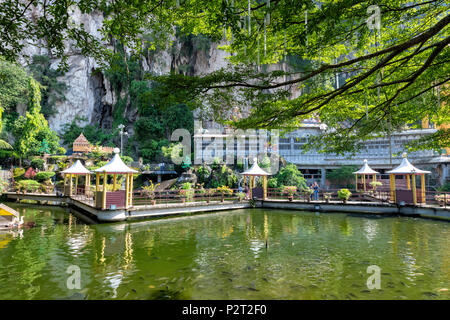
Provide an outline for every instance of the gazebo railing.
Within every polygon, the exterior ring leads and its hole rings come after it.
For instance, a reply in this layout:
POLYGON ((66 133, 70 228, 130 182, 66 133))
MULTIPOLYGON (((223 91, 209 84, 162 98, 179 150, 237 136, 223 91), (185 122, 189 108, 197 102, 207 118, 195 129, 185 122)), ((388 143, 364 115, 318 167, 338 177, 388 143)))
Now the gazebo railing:
POLYGON ((203 203, 216 202, 235 201, 239 200, 238 194, 240 190, 236 189, 230 189, 234 192, 231 194, 223 194, 212 188, 213 192, 208 189, 202 189, 206 191, 202 191, 199 189, 191 189, 189 190, 174 190, 156 191, 149 194, 142 190, 135 190, 133 194, 133 205, 137 206, 142 205, 178 204, 183 203, 201 202, 203 203))

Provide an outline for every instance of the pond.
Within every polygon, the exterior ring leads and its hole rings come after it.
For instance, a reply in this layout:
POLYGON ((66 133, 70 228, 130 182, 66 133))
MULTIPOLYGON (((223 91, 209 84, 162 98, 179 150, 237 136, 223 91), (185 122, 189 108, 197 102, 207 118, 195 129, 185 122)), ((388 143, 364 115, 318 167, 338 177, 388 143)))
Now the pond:
POLYGON ((60 208, 27 206, 8 204, 25 215, 25 221, 35 221, 37 226, 17 233, 0 233, 0 299, 450 299, 450 222, 415 218, 355 215, 260 209, 250 209, 127 223, 87 225, 69 211, 60 208), (371 275, 366 269, 374 264, 380 268, 380 289, 368 289, 366 282, 371 275), (80 289, 68 289, 67 285, 71 266, 80 267, 80 289))

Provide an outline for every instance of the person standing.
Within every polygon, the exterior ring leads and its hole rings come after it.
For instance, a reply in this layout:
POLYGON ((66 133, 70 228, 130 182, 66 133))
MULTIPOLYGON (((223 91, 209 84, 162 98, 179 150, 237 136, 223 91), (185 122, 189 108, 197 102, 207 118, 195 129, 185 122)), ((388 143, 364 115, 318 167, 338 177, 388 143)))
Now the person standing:
POLYGON ((315 201, 319 200, 319 184, 318 186, 317 182, 314 182, 313 186, 314 192, 314 199, 315 201))

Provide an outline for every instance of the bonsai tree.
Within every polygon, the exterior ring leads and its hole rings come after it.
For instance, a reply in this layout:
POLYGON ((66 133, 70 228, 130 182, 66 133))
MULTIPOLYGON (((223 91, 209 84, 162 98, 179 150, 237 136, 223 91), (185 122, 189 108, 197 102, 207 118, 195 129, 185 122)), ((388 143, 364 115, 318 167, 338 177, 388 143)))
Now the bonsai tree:
POLYGON ((155 201, 156 194, 155 192, 156 188, 161 184, 156 184, 156 185, 150 180, 149 179, 149 184, 148 186, 144 186, 142 187, 143 193, 144 196, 149 198, 151 199, 152 205, 155 205, 156 203, 156 199, 155 201))
POLYGON ((369 183, 370 185, 373 189, 373 191, 376 191, 376 188, 382 186, 382 183, 378 181, 373 181, 369 183))
POLYGON ((233 190, 231 189, 227 186, 219 186, 217 189, 218 192, 221 193, 221 202, 225 202, 224 201, 225 194, 229 195, 233 194, 233 190))
POLYGON ((339 190, 338 191, 338 196, 342 201, 343 199, 343 203, 346 203, 349 198, 350 198, 352 194, 348 189, 344 188, 339 190))
POLYGON ((192 199, 193 195, 193 191, 192 186, 190 182, 186 182, 184 183, 183 183, 179 192, 179 194, 183 202, 185 202, 187 198, 188 200, 188 201, 192 199))
POLYGON ((311 198, 311 196, 314 192, 314 189, 307 187, 302 189, 302 192, 306 198, 307 202, 310 202, 311 198))
POLYGON ((246 195, 244 192, 240 192, 237 194, 239 202, 241 202, 245 199, 246 195))
POLYGON ((210 201, 210 197, 214 195, 216 193, 216 189, 214 188, 209 188, 211 189, 206 189, 205 195, 207 196, 207 200, 206 200, 208 204, 210 201))
POLYGON ((297 187, 295 186, 285 186, 283 189, 283 193, 286 194, 287 194, 289 201, 291 201, 293 200, 293 196, 296 192, 297 191, 297 187))
POLYGON ((332 193, 324 193, 324 198, 327 203, 329 202, 332 196, 332 193))

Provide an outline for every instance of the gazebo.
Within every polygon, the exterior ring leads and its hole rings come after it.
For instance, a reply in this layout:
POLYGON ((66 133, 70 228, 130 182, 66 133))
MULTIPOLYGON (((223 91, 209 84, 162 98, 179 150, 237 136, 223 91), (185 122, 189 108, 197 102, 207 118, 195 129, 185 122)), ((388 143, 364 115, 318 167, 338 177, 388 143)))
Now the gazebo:
POLYGON ((87 195, 90 188, 90 171, 84 167, 80 160, 77 160, 72 166, 62 172, 64 176, 64 195, 69 196, 73 195, 73 179, 75 176, 75 194, 78 194, 78 184, 80 175, 85 176, 84 194, 87 195), (69 184, 67 189, 67 180, 69 180, 69 184))
POLYGON ((247 170, 242 173, 242 174, 244 178, 243 184, 245 187, 246 183, 246 177, 248 177, 250 193, 250 199, 252 199, 254 192, 256 196, 260 196, 264 201, 267 197, 267 176, 271 174, 268 173, 260 168, 257 162, 257 158, 255 156, 253 165, 247 170), (263 178, 263 188, 256 188, 256 177, 258 176, 262 176, 263 178))
POLYGON ((363 190, 366 191, 367 188, 366 183, 366 176, 372 176, 372 181, 376 181, 376 175, 380 173, 376 171, 371 168, 368 164, 368 163, 367 159, 364 159, 364 163, 362 167, 358 171, 354 172, 355 176, 355 180, 356 184, 355 189, 356 187, 356 191, 358 191, 358 176, 361 176, 361 181, 363 190))
POLYGON ((391 198, 394 202, 398 203, 402 202, 409 203, 413 203, 415 206, 418 202, 425 203, 425 174, 428 174, 432 172, 419 169, 415 167, 408 161, 406 153, 403 153, 403 158, 401 164, 392 170, 387 172, 390 178, 390 182, 391 198), (406 190, 400 188, 396 189, 396 176, 399 175, 406 176, 407 182, 406 190), (416 186, 416 176, 420 176, 421 180, 421 189, 420 193, 417 193, 416 186))
POLYGON ((108 208, 128 208, 132 206, 133 200, 133 174, 139 172, 129 167, 122 161, 119 155, 121 149, 115 148, 114 151, 115 155, 111 161, 105 165, 95 170, 96 176, 96 183, 95 202, 96 208, 104 210, 108 208), (125 190, 118 190, 117 179, 117 175, 125 175, 125 190), (113 186, 111 191, 107 191, 107 181, 108 175, 113 175, 113 186), (103 178, 103 183, 102 190, 100 190, 100 174, 103 178))

